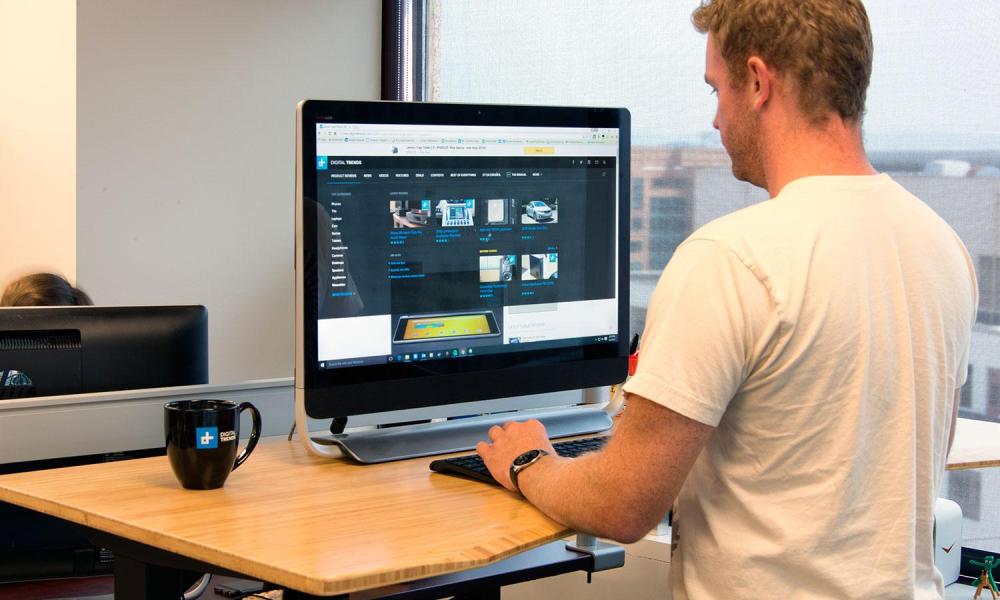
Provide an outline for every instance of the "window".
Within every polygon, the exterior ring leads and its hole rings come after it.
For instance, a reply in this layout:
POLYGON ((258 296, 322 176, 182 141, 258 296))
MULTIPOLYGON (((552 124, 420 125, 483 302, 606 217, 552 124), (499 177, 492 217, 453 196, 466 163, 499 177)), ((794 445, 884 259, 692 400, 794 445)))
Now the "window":
POLYGON ((962 387, 960 393, 960 409, 968 409, 972 407, 973 372, 972 366, 970 364, 966 382, 962 387))
MULTIPOLYGON (((659 273, 679 243, 694 230, 713 219, 767 198, 766 193, 733 179, 718 133, 711 127, 716 104, 703 80, 705 40, 690 24, 690 12, 698 2, 616 1, 588 4, 585 10, 569 10, 569 3, 507 0, 486 3, 430 1, 428 17, 428 99, 434 101, 625 106, 632 112, 632 211, 634 244, 631 249, 631 327, 638 332, 644 325, 646 304, 659 273)), ((1000 102, 1000 79, 991 75, 1000 71, 1000 25, 995 0, 943 3, 930 0, 867 0, 877 50, 865 121, 866 146, 876 169, 887 172, 934 209, 955 229, 976 259, 981 291, 980 314, 975 332, 970 363, 979 374, 1000 367, 1000 305, 1000 102)), ((1000 378, 985 385, 968 385, 962 392, 963 415, 1000 420, 1000 378)), ((1000 515, 1000 493, 1000 488, 985 484, 975 510, 994 520, 984 547, 1000 550, 1000 515)))
MULTIPOLYGON (((975 470, 948 471, 947 496, 957 502, 962 509, 964 518, 979 521, 980 517, 980 511, 982 492, 982 476, 980 472, 975 470)), ((971 545, 964 541, 964 545, 971 545)))
POLYGON ((1000 256, 980 255, 977 262, 977 275, 979 287, 980 299, 977 315, 977 322, 989 325, 996 325, 1000 324, 1000 282, 1000 256))
POLYGON ((1000 420, 1000 369, 993 368, 989 368, 988 373, 988 383, 987 400, 984 414, 982 416, 991 421, 996 421, 1000 420))
POLYGON ((634 177, 632 178, 630 200, 633 211, 638 210, 643 210, 645 203, 644 182, 642 178, 634 177))

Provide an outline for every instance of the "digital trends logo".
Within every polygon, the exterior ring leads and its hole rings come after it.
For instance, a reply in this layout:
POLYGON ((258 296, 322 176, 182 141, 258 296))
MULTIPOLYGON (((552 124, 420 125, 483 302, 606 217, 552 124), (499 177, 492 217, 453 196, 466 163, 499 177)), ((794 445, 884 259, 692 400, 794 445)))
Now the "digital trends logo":
POLYGON ((196 449, 214 449, 218 447, 219 436, 218 435, 218 427, 198 427, 196 430, 196 449))

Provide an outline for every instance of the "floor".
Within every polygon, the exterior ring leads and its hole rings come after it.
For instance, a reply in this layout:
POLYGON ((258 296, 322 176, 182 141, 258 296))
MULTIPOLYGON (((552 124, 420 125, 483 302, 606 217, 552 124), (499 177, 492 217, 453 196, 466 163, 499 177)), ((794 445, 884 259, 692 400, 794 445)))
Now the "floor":
POLYGON ((0 585, 0 600, 49 600, 79 598, 109 600, 113 598, 113 577, 102 577, 67 579, 36 582, 4 583, 0 585))
MULTIPOLYGON (((647 539, 645 547, 640 543, 627 546, 626 568, 595 574, 591 583, 583 573, 573 573, 503 588, 504 600, 546 600, 560 596, 587 598, 627 597, 637 600, 649 600, 662 598, 667 588, 669 564, 656 554, 648 551, 657 547, 647 539)), ((0 584, 0 600, 114 600, 112 576, 0 584)), ((967 600, 973 597, 976 588, 956 583, 946 588, 945 600, 967 600)), ((215 585, 243 581, 230 577, 214 576, 201 600, 224 600, 226 596, 214 592, 215 585)), ((264 593, 266 598, 281 599, 280 591, 264 593)), ((990 597, 988 591, 981 596, 984 600, 990 597)))

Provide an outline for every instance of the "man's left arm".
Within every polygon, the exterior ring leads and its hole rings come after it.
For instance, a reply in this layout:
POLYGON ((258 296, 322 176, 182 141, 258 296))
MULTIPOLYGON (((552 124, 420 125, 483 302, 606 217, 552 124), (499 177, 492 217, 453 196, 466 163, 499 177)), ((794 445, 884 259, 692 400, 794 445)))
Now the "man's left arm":
POLYGON ((640 539, 664 517, 672 505, 687 475, 714 429, 637 395, 629 395, 627 410, 622 415, 606 447, 601 451, 570 459, 556 456, 541 424, 537 421, 511 422, 490 430, 491 444, 481 442, 476 448, 498 482, 513 491, 508 471, 514 458, 529 450, 543 449, 551 453, 518 474, 518 486, 523 495, 549 517, 576 530, 627 543, 640 539))

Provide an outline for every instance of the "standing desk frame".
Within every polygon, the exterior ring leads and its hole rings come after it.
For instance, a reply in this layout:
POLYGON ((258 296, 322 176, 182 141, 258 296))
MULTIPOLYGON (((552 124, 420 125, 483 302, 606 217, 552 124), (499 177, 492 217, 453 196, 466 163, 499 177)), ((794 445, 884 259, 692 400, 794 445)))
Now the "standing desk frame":
MULTIPOLYGON (((599 570, 600 560, 593 555, 572 550, 562 541, 547 544, 485 567, 408 582, 332 596, 317 596, 285 588, 283 594, 284 600, 308 600, 320 598, 333 598, 343 600, 426 600, 453 597, 457 600, 500 600, 503 586, 579 571, 587 572, 588 582, 592 573, 599 570)), ((115 556, 114 597, 119 599, 177 600, 200 574, 208 572, 247 579, 255 579, 248 575, 223 569, 216 566, 96 530, 84 528, 92 542, 112 550, 115 556)), ((621 554, 619 567, 624 564, 623 548, 615 547, 621 554)), ((265 582, 265 589, 275 589, 279 587, 265 582)))

